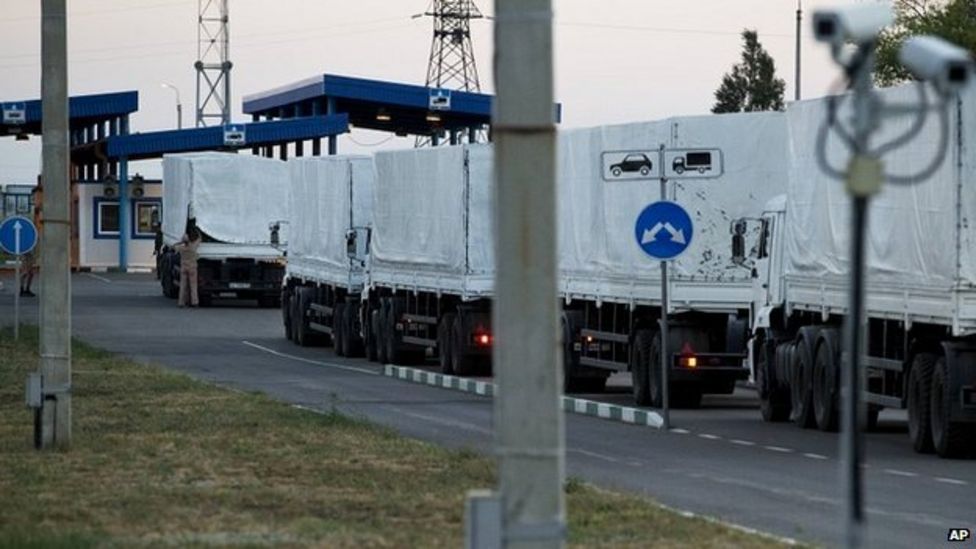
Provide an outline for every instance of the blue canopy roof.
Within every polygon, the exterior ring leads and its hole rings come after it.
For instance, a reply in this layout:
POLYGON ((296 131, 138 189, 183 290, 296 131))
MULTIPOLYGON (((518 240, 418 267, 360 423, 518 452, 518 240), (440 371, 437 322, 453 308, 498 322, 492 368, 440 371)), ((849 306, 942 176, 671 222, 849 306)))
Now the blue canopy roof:
MULTIPOLYGON (((134 113, 139 109, 137 90, 111 93, 75 96, 69 97, 69 124, 72 129, 115 119, 134 113)), ((42 104, 41 100, 34 100, 8 101, 0 102, 0 110, 5 111, 12 109, 24 111, 24 119, 22 124, 9 124, 0 119, 0 135, 29 134, 41 134, 42 104)))

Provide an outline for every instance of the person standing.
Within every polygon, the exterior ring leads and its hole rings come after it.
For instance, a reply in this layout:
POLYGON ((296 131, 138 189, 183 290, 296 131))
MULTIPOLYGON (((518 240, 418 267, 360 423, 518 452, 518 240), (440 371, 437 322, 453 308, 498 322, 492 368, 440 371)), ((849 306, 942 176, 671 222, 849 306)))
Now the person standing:
POLYGON ((173 248, 180 253, 180 282, 178 303, 180 308, 188 305, 192 307, 198 307, 199 303, 198 288, 198 248, 202 239, 201 234, 194 221, 190 220, 187 230, 180 242, 173 248))
POLYGON ((39 185, 32 190, 32 200, 34 204, 33 218, 34 224, 37 230, 37 242, 34 249, 30 252, 21 256, 21 277, 19 282, 19 286, 20 295, 24 297, 36 297, 31 288, 38 267, 36 261, 39 256, 42 239, 42 206, 41 202, 42 192, 42 187, 39 185))

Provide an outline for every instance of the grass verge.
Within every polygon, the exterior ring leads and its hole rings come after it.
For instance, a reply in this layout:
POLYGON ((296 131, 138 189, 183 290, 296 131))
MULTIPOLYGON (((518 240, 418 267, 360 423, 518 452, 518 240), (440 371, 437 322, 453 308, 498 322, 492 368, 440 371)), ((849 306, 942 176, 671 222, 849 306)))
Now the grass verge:
MULTIPOLYGON (((9 329, 0 333, 0 549, 11 547, 254 546, 301 547, 458 547, 462 545, 464 495, 468 489, 494 486, 494 462, 471 452, 447 450, 399 436, 392 431, 333 413, 323 415, 299 410, 260 395, 234 393, 161 369, 145 367, 76 342, 74 346, 73 449, 64 453, 37 453, 32 447, 32 416, 22 403, 25 375, 37 367, 37 330, 22 330, 22 340, 15 344, 9 329)), ((699 519, 686 518, 641 499, 600 490, 577 481, 566 482, 571 547, 775 547, 779 543, 699 519)))

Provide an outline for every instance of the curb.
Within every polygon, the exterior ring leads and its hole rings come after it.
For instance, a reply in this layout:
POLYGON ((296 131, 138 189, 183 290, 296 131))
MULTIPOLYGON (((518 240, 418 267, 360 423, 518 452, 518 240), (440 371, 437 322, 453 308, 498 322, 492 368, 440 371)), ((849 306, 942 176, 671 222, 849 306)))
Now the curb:
MULTIPOLYGON (((663 419, 657 412, 611 404, 573 397, 563 396, 561 400, 561 406, 564 411, 639 426, 661 429, 663 425, 663 419)), ((490 397, 498 393, 494 383, 469 379, 411 368, 387 364, 382 371, 385 376, 414 383, 490 397)))

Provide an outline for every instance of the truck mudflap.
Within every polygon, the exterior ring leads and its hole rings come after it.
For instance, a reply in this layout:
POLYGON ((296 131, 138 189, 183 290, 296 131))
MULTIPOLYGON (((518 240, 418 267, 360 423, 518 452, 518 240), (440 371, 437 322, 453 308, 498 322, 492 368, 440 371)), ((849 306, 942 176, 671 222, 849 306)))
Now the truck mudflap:
POLYGON ((715 382, 733 382, 748 379, 750 371, 746 365, 747 353, 675 353, 672 360, 670 377, 671 381, 697 381, 710 383, 715 382))
POLYGON ((954 422, 971 423, 976 423, 976 342, 966 341, 943 342, 947 364, 948 386, 945 393, 951 397, 949 420, 954 422))

